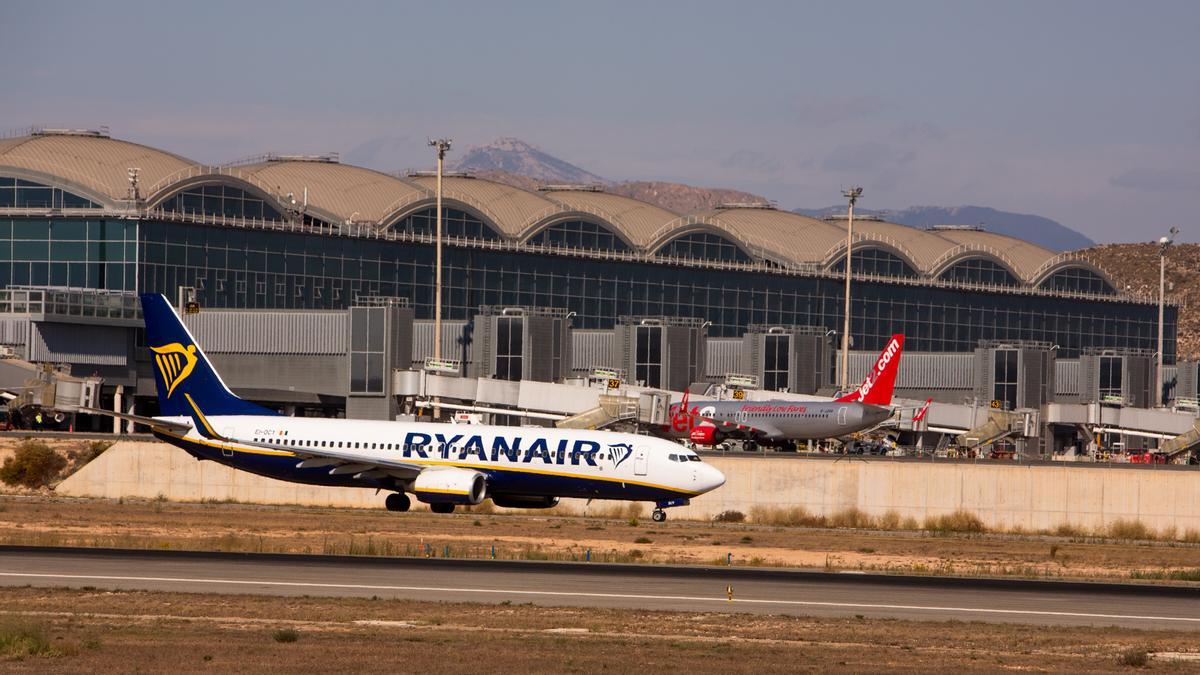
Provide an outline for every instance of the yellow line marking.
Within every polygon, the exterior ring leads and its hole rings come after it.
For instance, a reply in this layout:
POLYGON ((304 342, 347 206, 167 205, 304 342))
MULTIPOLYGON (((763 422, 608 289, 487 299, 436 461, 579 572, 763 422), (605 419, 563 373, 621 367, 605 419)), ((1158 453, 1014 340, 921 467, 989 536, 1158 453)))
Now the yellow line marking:
POLYGON ((213 429, 193 399, 188 393, 184 392, 185 397, 210 435, 214 437, 220 437, 213 429))

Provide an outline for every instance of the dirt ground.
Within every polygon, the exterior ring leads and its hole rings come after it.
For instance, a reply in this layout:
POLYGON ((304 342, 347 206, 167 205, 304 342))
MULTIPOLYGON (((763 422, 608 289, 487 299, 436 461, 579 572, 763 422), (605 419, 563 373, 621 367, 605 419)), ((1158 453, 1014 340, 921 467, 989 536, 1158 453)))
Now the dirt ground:
POLYGON ((685 521, 658 523, 639 519, 472 513, 438 515, 423 511, 400 513, 367 510, 212 503, 194 504, 157 501, 122 501, 0 494, 0 544, 11 544, 368 555, 419 555, 562 560, 787 566, 928 574, 1114 579, 1142 578, 1200 582, 1200 545, 1177 542, 1131 542, 1064 537, 825 529, 685 521))
POLYGON ((902 672, 949 673, 1009 670, 1118 672, 1145 658, 1151 668, 1200 673, 1200 662, 1177 660, 1200 656, 1193 632, 1053 628, 975 623, 785 617, 441 603, 360 599, 285 598, 22 588, 7 590, 0 614, 0 672, 424 672, 725 672, 729 673, 838 672, 902 672), (32 635, 31 648, 12 647, 14 634, 32 635))

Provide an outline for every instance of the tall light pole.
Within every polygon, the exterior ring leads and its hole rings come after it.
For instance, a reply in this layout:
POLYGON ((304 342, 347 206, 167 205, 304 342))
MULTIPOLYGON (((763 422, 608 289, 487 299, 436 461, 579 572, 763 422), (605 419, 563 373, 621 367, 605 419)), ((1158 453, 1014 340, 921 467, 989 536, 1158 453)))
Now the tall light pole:
POLYGON ((1164 236, 1159 239, 1160 267, 1160 281, 1158 311, 1158 321, 1157 354, 1154 397, 1154 407, 1159 407, 1163 402, 1164 324, 1165 286, 1165 260, 1167 252, 1179 230, 1175 227, 1170 227, 1169 236, 1164 236))
POLYGON ((841 348, 842 352, 841 366, 842 374, 841 388, 843 392, 849 390, 849 376, 848 372, 849 358, 851 290, 852 260, 853 228, 854 209, 857 199, 862 195, 863 189, 856 186, 843 190, 843 196, 848 199, 847 233, 845 264, 845 288, 844 311, 844 323, 841 348))
POLYGON ((434 341, 434 359, 441 360, 442 304, 442 250, 443 228, 442 184, 444 157, 451 147, 451 139, 443 139, 429 140, 429 146, 435 148, 437 153, 436 206, 435 282, 434 341))

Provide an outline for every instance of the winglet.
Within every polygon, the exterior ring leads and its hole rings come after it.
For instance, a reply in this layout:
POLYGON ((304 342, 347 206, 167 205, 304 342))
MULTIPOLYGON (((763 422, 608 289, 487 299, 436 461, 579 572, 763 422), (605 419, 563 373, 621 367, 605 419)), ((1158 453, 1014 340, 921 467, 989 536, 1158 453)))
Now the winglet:
POLYGON ((836 400, 840 402, 857 402, 885 406, 891 404, 903 346, 904 334, 894 334, 879 356, 871 370, 857 389, 846 394, 836 400))
POLYGON ((914 424, 921 422, 925 417, 931 403, 933 399, 929 397, 924 404, 914 416, 913 421, 914 424))

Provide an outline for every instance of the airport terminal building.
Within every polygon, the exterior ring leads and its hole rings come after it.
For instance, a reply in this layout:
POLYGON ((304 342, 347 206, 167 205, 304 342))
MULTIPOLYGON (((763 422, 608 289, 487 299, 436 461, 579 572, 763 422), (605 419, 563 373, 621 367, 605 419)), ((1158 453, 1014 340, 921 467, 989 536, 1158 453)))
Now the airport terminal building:
MULTIPOLYGON (((137 318, 103 306, 125 306, 136 292, 160 292, 175 300, 184 287, 205 312, 255 310, 294 315, 294 333, 271 338, 319 353, 348 352, 346 323, 312 318, 386 304, 408 323, 413 363, 429 353, 434 286, 435 178, 427 173, 388 174, 340 163, 336 156, 267 155, 220 166, 205 166, 166 151, 112 138, 107 131, 33 129, 0 140, 0 290, 0 345, 29 360, 73 364, 73 372, 103 376, 106 395, 119 383, 149 396, 137 372, 137 318), (35 311, 19 303, 30 295, 77 299, 35 311)), ((501 320, 506 308, 521 308, 522 321, 550 316, 548 335, 561 331, 556 355, 564 365, 547 373, 562 378, 598 366, 619 367, 648 387, 675 388, 757 365, 756 374, 768 388, 798 390, 828 387, 834 380, 832 350, 842 325, 846 230, 843 220, 819 220, 756 204, 731 204, 703 213, 678 213, 589 186, 550 186, 531 192, 465 174, 444 178, 445 345, 449 354, 462 357, 464 374, 512 380, 527 374, 496 357, 501 339, 513 349, 501 320), (767 337, 742 350, 746 337, 774 331, 825 345, 807 385, 789 356, 784 366, 767 337), (481 312, 493 322, 487 332, 473 321, 481 312), (486 332, 487 345, 471 345, 486 332)), ((1099 353, 1144 354, 1157 348, 1157 304, 1117 289, 1105 271, 1079 253, 1057 253, 977 227, 912 228, 875 219, 855 219, 851 324, 855 353, 881 350, 892 333, 905 333, 907 353, 972 356, 984 341, 1041 346, 1062 361, 1099 353)), ((1165 323, 1167 363, 1174 362, 1176 308, 1168 305, 1165 323)), ((363 351, 359 379, 385 362, 363 351)), ((250 354, 263 336, 249 336, 245 318, 238 325, 250 354)), ((409 368, 407 355, 387 361, 394 368, 409 368)))

